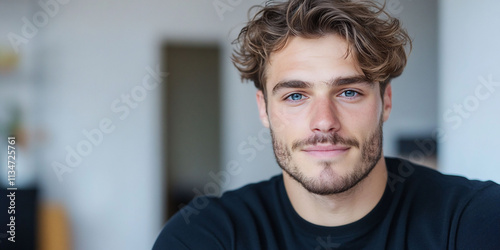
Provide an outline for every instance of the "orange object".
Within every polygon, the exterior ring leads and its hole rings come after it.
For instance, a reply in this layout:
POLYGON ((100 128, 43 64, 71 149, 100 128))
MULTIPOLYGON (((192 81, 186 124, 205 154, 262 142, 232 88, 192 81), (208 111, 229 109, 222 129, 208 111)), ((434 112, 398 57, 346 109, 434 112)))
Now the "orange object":
POLYGON ((39 205, 38 223, 38 245, 37 250, 67 250, 71 249, 71 230, 69 220, 64 207, 59 204, 43 204, 43 203, 39 205))

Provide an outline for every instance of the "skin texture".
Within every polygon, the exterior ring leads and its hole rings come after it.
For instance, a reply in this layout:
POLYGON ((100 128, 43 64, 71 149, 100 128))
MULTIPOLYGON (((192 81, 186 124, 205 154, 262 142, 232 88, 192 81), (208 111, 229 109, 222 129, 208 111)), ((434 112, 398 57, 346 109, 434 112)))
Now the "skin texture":
POLYGON ((294 208, 303 218, 314 224, 328 226, 338 226, 353 222, 361 218, 373 209, 382 196, 387 178, 387 173, 382 150, 382 123, 388 119, 392 106, 392 90, 389 84, 381 97, 378 83, 367 82, 355 59, 351 55, 347 56, 347 42, 338 35, 333 34, 314 39, 295 37, 291 38, 282 50, 272 53, 266 71, 266 99, 262 91, 257 91, 257 102, 262 123, 271 130, 276 159, 282 169, 287 193, 294 208))

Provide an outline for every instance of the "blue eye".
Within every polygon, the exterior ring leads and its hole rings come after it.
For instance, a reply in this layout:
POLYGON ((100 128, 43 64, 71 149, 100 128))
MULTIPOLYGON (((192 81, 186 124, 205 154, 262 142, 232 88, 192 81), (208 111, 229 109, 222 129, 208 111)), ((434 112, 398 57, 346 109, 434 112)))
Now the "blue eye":
POLYGON ((305 97, 301 94, 297 93, 294 93, 290 95, 286 98, 289 99, 293 101, 298 101, 304 98, 305 97))
POLYGON ((351 90, 347 90, 341 93, 343 94, 340 95, 350 98, 355 97, 358 93, 358 92, 351 90))

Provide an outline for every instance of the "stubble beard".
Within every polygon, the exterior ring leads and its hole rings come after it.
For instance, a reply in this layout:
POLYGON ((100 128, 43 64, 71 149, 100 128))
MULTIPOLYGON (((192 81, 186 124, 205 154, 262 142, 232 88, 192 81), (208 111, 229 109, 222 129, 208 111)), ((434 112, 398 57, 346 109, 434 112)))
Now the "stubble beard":
POLYGON ((383 123, 381 118, 379 124, 373 133, 361 144, 355 139, 342 137, 337 134, 320 135, 316 135, 305 140, 297 141, 293 143, 291 149, 286 146, 286 144, 276 138, 271 127, 270 129, 273 145, 274 152, 278 165, 291 177, 299 183, 308 191, 314 194, 321 195, 330 195, 343 193, 350 190, 368 176, 382 156, 383 132, 382 128, 383 123), (306 177, 294 161, 291 152, 306 145, 314 145, 318 143, 329 143, 335 145, 341 145, 360 148, 361 152, 361 159, 357 165, 350 167, 351 171, 343 176, 336 174, 332 167, 334 163, 330 161, 318 162, 323 168, 319 176, 311 177, 306 177))

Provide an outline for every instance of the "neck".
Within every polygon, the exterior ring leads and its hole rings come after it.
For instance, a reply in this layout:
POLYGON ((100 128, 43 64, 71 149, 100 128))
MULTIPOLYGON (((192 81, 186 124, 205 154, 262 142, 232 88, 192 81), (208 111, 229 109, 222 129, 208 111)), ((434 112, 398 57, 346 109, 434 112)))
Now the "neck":
POLYGON ((287 174, 283 173, 284 182, 286 191, 294 209, 302 218, 311 223, 323 226, 339 226, 348 224, 356 221, 362 218, 370 212, 375 207, 382 197, 385 190, 387 179, 387 171, 384 157, 381 157, 369 175, 348 191, 339 194, 329 195, 317 195, 309 192, 299 183, 287 174))

